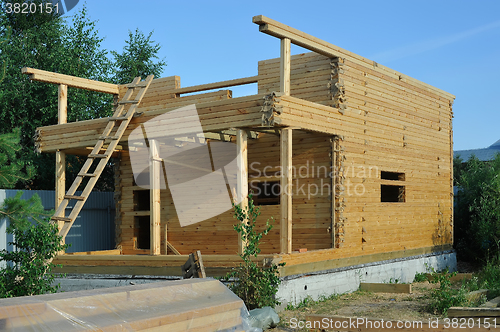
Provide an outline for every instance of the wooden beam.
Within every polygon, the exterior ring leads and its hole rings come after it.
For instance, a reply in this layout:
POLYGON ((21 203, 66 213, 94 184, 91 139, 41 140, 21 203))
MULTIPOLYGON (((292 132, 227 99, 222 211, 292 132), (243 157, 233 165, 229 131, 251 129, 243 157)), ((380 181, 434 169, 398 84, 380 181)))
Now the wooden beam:
MULTIPOLYGON (((150 255, 161 255, 160 248, 161 241, 160 234, 160 222, 161 218, 160 215, 161 209, 160 196, 161 160, 159 154, 159 144, 157 140, 149 140, 150 168, 150 255)), ((165 227, 165 234, 167 234, 167 230, 165 227)))
POLYGON ((291 42, 289 38, 281 38, 280 62, 280 92, 285 95, 290 95, 290 80, 291 66, 290 68, 291 60, 291 42))
POLYGON ((314 52, 321 54, 330 58, 334 57, 338 57, 342 55, 341 51, 347 53, 351 53, 336 46, 313 36, 269 18, 262 15, 253 16, 253 23, 259 24, 259 31, 281 39, 288 38, 294 44, 314 52))
MULTIPOLYGON (((64 198, 66 191, 66 154, 58 150, 56 153, 55 178, 56 176, 55 185, 55 208, 57 209, 62 202, 64 198)), ((58 87, 58 124, 67 124, 67 85, 61 84, 58 87)), ((59 232, 64 225, 64 221, 58 221, 58 226, 59 232)), ((64 217, 64 210, 60 214, 55 216, 64 217)), ((64 242, 64 238, 62 241, 64 242)))
MULTIPOLYGON (((456 281, 468 280, 472 279, 473 275, 472 273, 458 273, 455 275, 450 277, 451 274, 448 274, 449 280, 453 282, 456 281)), ((428 273, 425 275, 428 281, 434 281, 435 277, 432 274, 428 273)))
POLYGON ((465 307, 452 307, 448 309, 448 318, 475 317, 500 317, 500 308, 482 308, 475 307, 477 308, 465 307))
POLYGON ((94 91, 119 95, 119 86, 114 84, 81 78, 73 76, 56 73, 51 72, 47 71, 24 67, 21 73, 29 75, 30 80, 44 82, 54 84, 63 84, 71 87, 94 91))
POLYGON ((500 303, 500 295, 499 297, 495 297, 495 298, 481 305, 480 307, 489 308, 498 308, 500 303))
POLYGON ((281 208, 280 223, 281 226, 280 231, 280 253, 292 253, 292 170, 292 129, 288 128, 281 129, 280 144, 280 160, 281 166, 280 189, 280 204, 281 208))
POLYGON ((360 283, 360 290, 372 292, 377 293, 405 293, 409 294, 413 291, 412 290, 411 284, 395 284, 373 283, 360 283))
POLYGON ((121 249, 113 249, 111 250, 93 251, 80 252, 66 253, 63 255, 121 255, 121 249))
POLYGON ((294 252, 290 254, 281 255, 281 262, 286 262, 285 266, 281 268, 280 276, 286 276, 316 272, 364 264, 381 261, 390 260, 445 251, 452 250, 453 246, 450 244, 441 245, 388 252, 383 252, 365 255, 349 257, 339 258, 338 249, 334 248, 310 251, 303 253, 294 252))
POLYGON ((173 250, 172 251, 175 255, 179 255, 182 254, 178 251, 180 250, 174 249, 176 248, 172 245, 173 244, 167 241, 167 249, 173 250))
MULTIPOLYGON (((241 129, 237 129, 236 133, 237 149, 238 149, 237 162, 238 167, 237 180, 236 197, 242 209, 247 210, 248 208, 248 151, 247 146, 248 136, 246 131, 241 129)), ((242 254, 246 244, 238 234, 238 250, 239 254, 242 254)), ((244 220, 243 223, 247 223, 247 220, 244 220)))
POLYGON ((253 76, 249 77, 230 80, 211 83, 207 84, 197 85, 189 87, 180 88, 166 91, 162 91, 162 94, 181 94, 197 92, 201 91, 217 89, 222 88, 235 86, 256 83, 258 82, 259 76, 253 76))

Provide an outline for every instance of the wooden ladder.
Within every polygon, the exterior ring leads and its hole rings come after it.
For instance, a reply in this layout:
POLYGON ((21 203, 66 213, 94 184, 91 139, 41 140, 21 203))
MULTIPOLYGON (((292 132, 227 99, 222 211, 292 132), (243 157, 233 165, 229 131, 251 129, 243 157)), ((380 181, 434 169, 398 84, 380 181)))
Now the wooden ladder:
POLYGON ((153 79, 153 75, 149 75, 146 80, 141 82, 141 77, 136 77, 132 83, 125 85, 128 89, 123 98, 118 103, 113 116, 109 118, 109 122, 104 130, 77 176, 61 202, 51 220, 59 223, 59 234, 64 240, 103 171, 135 113, 137 108, 153 79), (81 195, 74 195, 85 177, 89 179, 82 192, 81 195), (69 216, 65 217, 65 212, 68 205, 71 200, 76 201, 70 212, 69 216), (110 141, 104 153, 99 153, 103 147, 106 141, 110 141), (134 100, 130 100, 136 88, 140 88, 134 100), (95 161, 99 161, 93 172, 89 172, 95 161), (121 122, 113 135, 112 133, 117 121, 121 122), (130 106, 126 112, 125 110, 127 106, 130 106))

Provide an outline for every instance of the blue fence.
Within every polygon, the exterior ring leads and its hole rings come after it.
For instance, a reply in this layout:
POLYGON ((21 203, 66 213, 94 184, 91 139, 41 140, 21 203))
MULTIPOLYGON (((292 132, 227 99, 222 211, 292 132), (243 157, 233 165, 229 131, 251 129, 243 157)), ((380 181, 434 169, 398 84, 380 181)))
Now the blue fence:
MULTIPOLYGON (((65 251, 70 252, 92 251, 99 250, 107 250, 115 248, 115 228, 114 224, 115 216, 114 192, 92 192, 66 238, 66 243, 72 245, 65 251)), ((46 210, 51 210, 55 209, 55 191, 31 191, 27 190, 23 192, 22 198, 27 199, 36 194, 40 197, 43 205, 46 210)), ((12 250, 8 243, 12 241, 12 236, 6 233, 6 229, 8 221, 5 219, 0 219, 0 249, 5 249, 12 250)), ((17 194, 18 190, 4 190, 0 189, 0 206, 2 205, 5 198, 13 197, 17 194)))

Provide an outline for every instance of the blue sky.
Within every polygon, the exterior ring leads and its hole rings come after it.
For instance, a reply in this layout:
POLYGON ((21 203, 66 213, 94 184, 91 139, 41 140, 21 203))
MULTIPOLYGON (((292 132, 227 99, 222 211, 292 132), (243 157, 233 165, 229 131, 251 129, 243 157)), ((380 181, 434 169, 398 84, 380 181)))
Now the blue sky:
MULTIPOLYGON (((456 95, 454 106, 454 150, 486 147, 500 139, 500 108, 497 101, 500 95, 500 1, 388 1, 235 1, 170 1, 88 0, 86 4, 90 18, 97 21, 99 35, 106 38, 102 45, 109 50, 121 51, 129 31, 137 28, 146 33, 154 30, 153 39, 162 45, 161 56, 169 63, 162 76, 179 75, 182 87, 256 75, 258 61, 279 56, 279 39, 258 32, 258 26, 252 23, 252 17, 261 14, 286 24, 456 95)), ((235 96, 257 93, 255 85, 233 89, 235 96)), ((292 54, 303 53, 304 49, 293 47, 292 54)), ((82 7, 85 2, 81 1, 68 15, 82 7)))

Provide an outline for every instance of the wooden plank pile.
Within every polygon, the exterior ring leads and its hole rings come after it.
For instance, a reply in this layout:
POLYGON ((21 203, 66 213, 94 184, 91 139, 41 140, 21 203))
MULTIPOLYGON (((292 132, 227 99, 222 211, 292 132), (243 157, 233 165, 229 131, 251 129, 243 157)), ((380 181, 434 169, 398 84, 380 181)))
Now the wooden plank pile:
POLYGON ((52 331, 151 331, 196 331, 241 330, 243 302, 217 280, 201 279, 191 279, 187 280, 159 282, 149 284, 85 291, 52 294, 29 297, 0 299, 0 330, 5 331, 37 330, 52 331))

